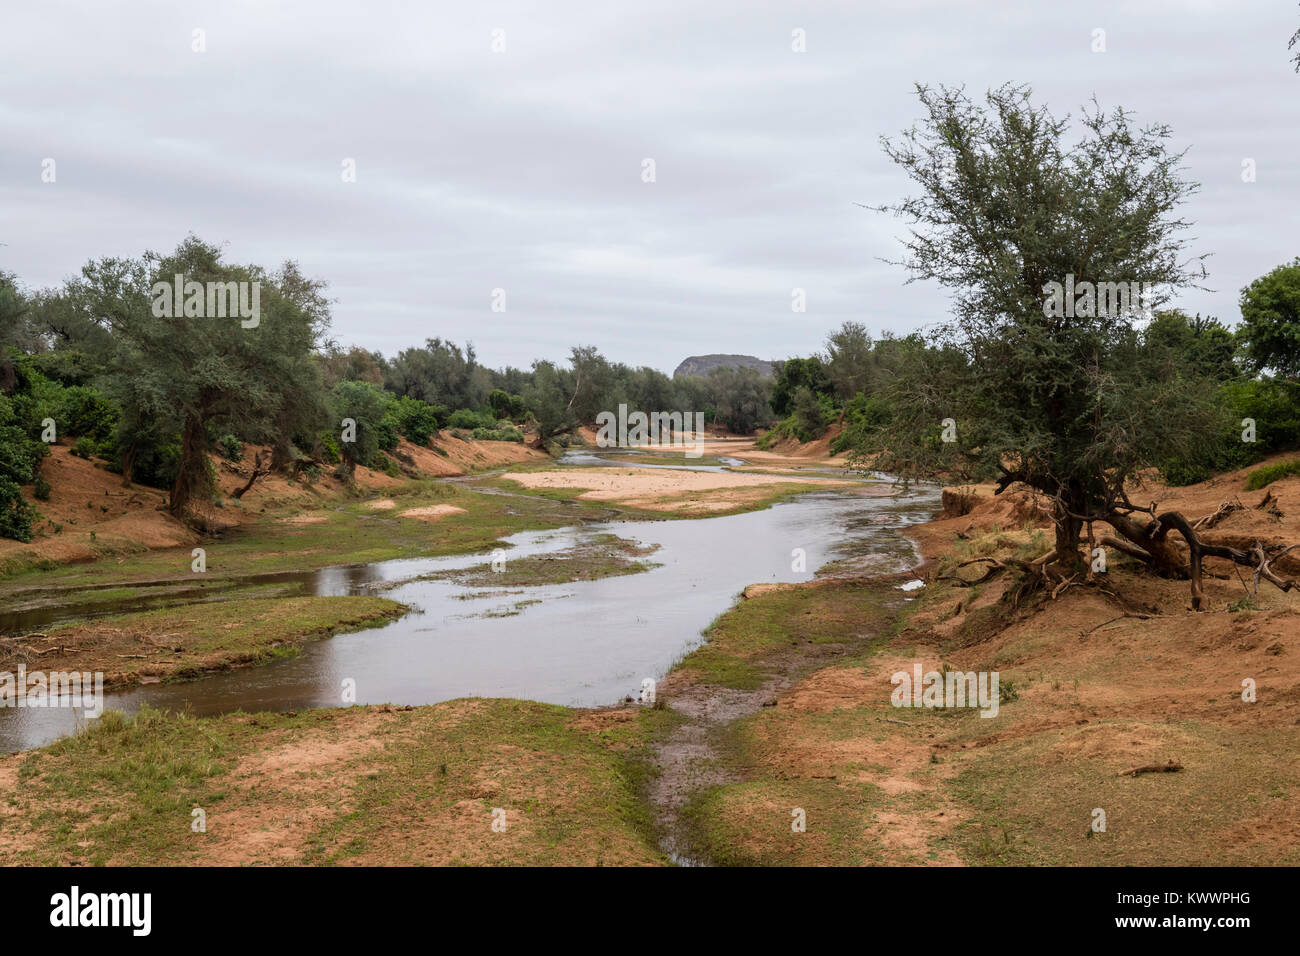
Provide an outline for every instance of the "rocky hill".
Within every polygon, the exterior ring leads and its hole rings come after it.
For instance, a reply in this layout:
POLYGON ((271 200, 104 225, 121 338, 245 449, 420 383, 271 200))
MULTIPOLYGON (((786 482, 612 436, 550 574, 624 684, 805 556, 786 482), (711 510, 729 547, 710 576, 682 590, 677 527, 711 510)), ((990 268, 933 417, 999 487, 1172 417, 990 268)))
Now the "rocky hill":
POLYGON ((683 376, 706 376, 715 369, 725 367, 734 368, 743 367, 756 368, 763 377, 771 377, 774 373, 773 363, 747 355, 725 354, 709 354, 689 357, 681 362, 674 372, 674 377, 683 376))

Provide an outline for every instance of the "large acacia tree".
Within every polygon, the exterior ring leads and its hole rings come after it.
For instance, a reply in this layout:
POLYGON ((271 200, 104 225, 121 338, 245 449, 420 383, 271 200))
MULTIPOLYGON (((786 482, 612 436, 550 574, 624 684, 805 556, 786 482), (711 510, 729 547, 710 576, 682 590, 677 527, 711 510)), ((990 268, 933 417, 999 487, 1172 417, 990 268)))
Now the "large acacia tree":
POLYGON ((1202 374, 1175 361, 1171 351, 1146 349, 1140 333, 1143 316, 1204 276, 1203 257, 1189 254, 1178 208, 1198 187, 1181 176, 1181 153, 1169 149, 1170 131, 1165 125, 1137 126, 1129 112, 1087 108, 1075 123, 1034 103, 1026 87, 1006 85, 975 102, 960 89, 917 87, 924 118, 882 147, 920 190, 896 204, 873 207, 909 221, 903 264, 914 280, 936 280, 953 292, 953 315, 932 331, 931 348, 910 350, 888 386, 895 413, 888 425, 864 433, 857 452, 875 467, 914 477, 998 477, 999 492, 1017 481, 1049 497, 1055 529, 1054 548, 1032 565, 1035 573, 1065 581, 1080 570, 1080 531, 1094 521, 1107 521, 1125 538, 1115 545, 1167 572, 1199 578, 1199 554, 1218 553, 1199 543, 1183 517, 1136 507, 1125 490, 1141 470, 1191 453, 1226 426, 1202 374), (1067 284, 1134 283, 1152 288, 1145 301, 1061 310, 1044 307, 1051 283, 1067 284), (1166 536, 1179 529, 1192 551, 1190 564, 1166 536))
MULTIPOLYGON (((68 294, 88 318, 111 332, 108 387, 123 407, 125 421, 138 423, 138 428, 180 433, 180 460, 168 507, 179 518, 212 491, 212 474, 208 458, 215 429, 249 438, 278 442, 309 418, 318 401, 303 392, 318 382, 304 377, 311 369, 308 357, 317 348, 330 320, 321 282, 303 277, 292 262, 275 272, 224 263, 219 248, 190 236, 169 256, 147 253, 139 259, 107 258, 90 262, 69 285, 68 294), (239 317, 195 317, 178 314, 154 315, 152 290, 155 282, 172 282, 176 274, 197 282, 259 282, 261 312, 255 327, 246 327, 239 317)), ((124 471, 129 481, 132 456, 129 434, 123 456, 124 471)))

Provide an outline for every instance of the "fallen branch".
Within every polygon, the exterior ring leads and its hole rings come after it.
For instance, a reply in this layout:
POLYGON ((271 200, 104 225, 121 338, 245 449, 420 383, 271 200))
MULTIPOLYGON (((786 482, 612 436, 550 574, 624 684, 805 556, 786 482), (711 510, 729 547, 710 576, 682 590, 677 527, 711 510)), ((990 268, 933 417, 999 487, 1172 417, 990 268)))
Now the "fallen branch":
POLYGON ((1160 773, 1177 772, 1183 769, 1182 765, 1175 761, 1171 760, 1164 765, 1148 765, 1138 766, 1122 771, 1117 775, 1136 777, 1142 774, 1149 773, 1160 773))

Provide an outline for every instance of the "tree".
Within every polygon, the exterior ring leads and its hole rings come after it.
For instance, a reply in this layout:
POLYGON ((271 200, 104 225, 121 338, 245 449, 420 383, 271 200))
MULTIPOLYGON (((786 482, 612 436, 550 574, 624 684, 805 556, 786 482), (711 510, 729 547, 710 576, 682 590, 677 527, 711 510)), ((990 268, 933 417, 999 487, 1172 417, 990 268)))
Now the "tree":
POLYGON ((715 421, 735 434, 750 434, 760 425, 764 425, 771 421, 773 414, 767 398, 768 385, 756 369, 748 367, 720 367, 712 370, 707 379, 711 394, 711 403, 715 410, 715 421))
POLYGON ((434 337, 427 340, 424 347, 401 350, 384 371, 384 386, 396 396, 410 396, 434 405, 445 405, 452 409, 475 408, 482 406, 491 387, 491 375, 478 365, 473 344, 467 344, 463 349, 451 342, 434 337))
POLYGON ((826 344, 826 373, 839 399, 846 402, 869 388, 873 365, 873 340, 864 326, 858 322, 847 321, 837 330, 828 336, 826 344))
POLYGON ((537 430, 536 446, 543 447, 552 439, 577 427, 578 421, 571 407, 572 389, 569 373, 556 367, 551 361, 539 360, 532 365, 532 383, 526 388, 523 396, 525 404, 536 420, 537 430))
MULTIPOLYGON (((303 279, 290 263, 273 275, 257 267, 223 264, 219 248, 190 235, 167 257, 148 252, 138 260, 108 258, 90 262, 67 288, 84 315, 112 333, 112 349, 108 364, 110 389, 123 407, 123 422, 142 429, 156 429, 160 421, 180 431, 180 452, 168 507, 177 518, 186 514, 193 501, 211 493, 213 478, 208 458, 214 430, 242 436, 269 434, 293 404, 302 402, 301 381, 293 378, 305 369, 304 358, 316 347, 328 316, 319 297, 322 284, 303 279), (154 301, 156 284, 172 284, 176 275, 210 289, 209 283, 247 283, 248 298, 255 286, 259 291, 259 316, 248 328, 239 316, 207 316, 204 306, 192 310, 188 291, 185 308, 154 301)), ((126 435, 128 445, 139 436, 126 435)), ((131 465, 123 469, 129 481, 131 465)))
POLYGON ((805 386, 817 394, 829 394, 834 390, 824 364, 816 355, 808 358, 791 358, 779 363, 771 392, 771 409, 778 416, 784 417, 792 412, 795 392, 800 388, 805 386))
POLYGON ((1242 290, 1239 300, 1242 320, 1239 332, 1247 359, 1254 371, 1272 370, 1289 379, 1300 379, 1300 256, 1292 262, 1279 266, 1267 274, 1255 280, 1242 290))
MULTIPOLYGON (((1300 45, 1300 28, 1292 36, 1288 44, 1288 50, 1292 49, 1300 45)), ((1296 72, 1300 73, 1300 51, 1293 58, 1296 72)))
POLYGON ((594 346, 576 346, 571 349, 570 362, 573 379, 573 388, 569 404, 571 412, 579 423, 592 424, 602 411, 611 411, 621 402, 626 402, 626 397, 618 386, 618 376, 616 370, 599 352, 594 346))
POLYGON ((339 443, 342 459, 339 475, 350 481, 358 464, 368 466, 380 450, 383 441, 382 432, 384 419, 393 400, 381 389, 368 383, 352 381, 342 381, 335 386, 330 395, 330 407, 333 419, 331 427, 338 429, 339 443))
POLYGON ((1176 289, 1192 285, 1204 275, 1203 257, 1188 257, 1181 234, 1189 224, 1174 213, 1197 186, 1179 177, 1181 154, 1169 151, 1170 130, 1162 124, 1139 128, 1126 111, 1085 110, 1077 142, 1068 143, 1069 117, 1058 119, 1045 107, 1033 105, 1028 88, 1007 85, 987 93, 983 108, 957 89, 917 87, 926 118, 896 140, 882 139, 885 151, 921 188, 919 194, 880 209, 911 221, 904 265, 915 279, 935 279, 954 292, 954 314, 933 335, 938 349, 912 352, 902 364, 888 395, 893 412, 889 425, 872 432, 857 458, 873 454, 876 468, 918 476, 999 475, 999 491, 1018 481, 1051 498, 1055 547, 1028 567, 1039 580, 1067 581, 1080 567, 1078 548, 1083 523, 1106 520, 1131 542, 1124 547, 1165 572, 1190 575, 1199 607, 1199 557, 1210 553, 1177 513, 1149 514, 1146 524, 1135 522, 1125 486, 1144 468, 1187 454, 1224 426, 1211 386, 1195 371, 1143 350, 1136 326, 1140 311, 1160 307, 1176 289), (1098 283, 1137 283, 1144 301, 1101 299, 1098 283), (1167 538, 1176 529, 1189 544, 1190 564, 1167 538), (1061 309, 1060 287, 1078 294, 1061 309))
POLYGON ((1142 333, 1144 345, 1150 349, 1168 349, 1175 353, 1180 364, 1192 367, 1200 374, 1217 382, 1226 382, 1236 377, 1240 371, 1236 365, 1237 342, 1234 334, 1215 318, 1197 316, 1190 318, 1179 309, 1160 311, 1142 333))

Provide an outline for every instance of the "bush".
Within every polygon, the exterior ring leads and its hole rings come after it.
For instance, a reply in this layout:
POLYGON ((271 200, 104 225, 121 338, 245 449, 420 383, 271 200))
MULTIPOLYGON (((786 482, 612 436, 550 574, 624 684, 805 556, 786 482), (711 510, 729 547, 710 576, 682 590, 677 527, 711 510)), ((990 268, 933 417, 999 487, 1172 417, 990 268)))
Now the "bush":
POLYGON ((473 430, 472 435, 473 439, 481 441, 505 441, 519 443, 524 442, 524 435, 522 431, 507 424, 505 427, 493 428, 477 428, 473 430))
POLYGON ((243 444, 237 437, 232 434, 225 434, 218 439, 218 447, 223 457, 232 462, 238 462, 242 461, 243 455, 243 444))
POLYGON ((340 463, 342 459, 341 452, 337 441, 332 434, 322 437, 320 443, 321 449, 319 457, 326 463, 335 465, 340 463))
POLYGON ((34 487, 34 496, 37 500, 44 501, 48 501, 51 494, 51 487, 41 474, 37 474, 35 478, 34 487))
POLYGON ((90 460, 98 455, 98 447, 96 442, 91 438, 87 436, 83 436, 78 438, 71 450, 71 454, 84 459, 90 460))
POLYGON ((868 434, 888 425, 892 417, 892 411, 888 402, 879 394, 858 393, 845 407, 843 432, 831 443, 830 452, 835 454, 864 445, 863 441, 868 434))
POLYGON ((1280 462, 1254 470, 1249 474, 1245 487, 1245 491, 1253 491, 1261 489, 1273 482, 1289 476, 1300 476, 1300 458, 1288 461, 1280 462))
POLYGON ((1180 486, 1204 481, 1216 474, 1240 469, 1273 453, 1295 447, 1300 430, 1300 400, 1294 387, 1285 382, 1269 379, 1252 379, 1225 384, 1218 393, 1226 412, 1226 429, 1217 440, 1206 444, 1194 458, 1162 462, 1159 469, 1163 480, 1170 485, 1180 486), (1242 420, 1247 418, 1255 420, 1256 442, 1241 441, 1242 420))
POLYGON ((401 472, 398 463, 390 457, 382 453, 377 453, 368 464, 369 469, 381 472, 391 477, 401 477, 401 472))
POLYGON ((430 439, 439 429, 438 417, 436 408, 420 400, 405 396, 395 402, 392 411, 392 416, 399 431, 411 442, 422 447, 428 445, 430 439))
POLYGON ((834 408, 829 396, 816 394, 809 387, 801 386, 795 392, 793 400, 793 412, 790 418, 793 432, 800 442, 808 442, 817 439, 825 432, 828 422, 834 415, 834 408))
POLYGON ((28 437, 17 423, 17 413, 11 400, 0 393, 0 536, 26 542, 32 540, 33 524, 38 516, 35 510, 22 494, 21 486, 34 481, 42 458, 49 452, 46 445, 28 437))
POLYGON ((75 436, 89 436, 97 442, 107 442, 116 431, 119 418, 119 411, 111 402, 95 389, 87 386, 73 386, 59 389, 55 394, 53 416, 58 424, 60 433, 75 436))
POLYGON ((491 411, 476 411, 468 409, 459 409, 451 413, 448 422, 449 427, 454 428, 470 430, 481 428, 488 429, 495 429, 497 420, 495 416, 491 411))

